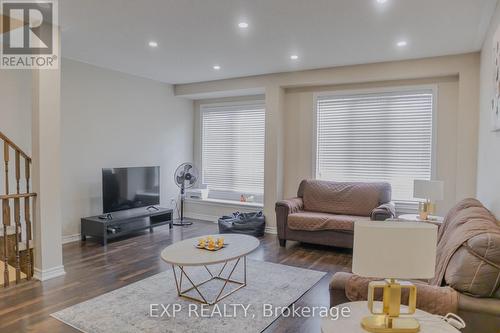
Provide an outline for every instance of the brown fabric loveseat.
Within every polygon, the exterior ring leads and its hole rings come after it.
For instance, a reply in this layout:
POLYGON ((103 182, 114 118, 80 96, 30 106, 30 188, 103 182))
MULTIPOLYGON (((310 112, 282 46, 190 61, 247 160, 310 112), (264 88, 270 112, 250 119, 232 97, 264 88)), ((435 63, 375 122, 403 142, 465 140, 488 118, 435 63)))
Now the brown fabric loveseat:
POLYGON ((394 206, 391 200, 391 185, 385 182, 375 183, 347 182, 338 182, 314 180, 302 180, 298 190, 297 197, 277 202, 275 208, 276 212, 278 237, 281 246, 286 246, 286 240, 292 240, 339 247, 352 248, 353 244, 353 226, 355 220, 384 220, 394 216, 394 206))
MULTIPOLYGON (((464 199, 451 209, 445 218, 438 235, 436 270, 435 277, 427 283, 417 282, 417 308, 435 314, 444 315, 449 312, 456 313, 465 320, 467 327, 461 332, 468 333, 500 333, 500 223, 477 199, 464 199)), ((368 284, 372 279, 358 276, 350 273, 341 272, 334 275, 330 285, 330 300, 331 306, 352 301, 366 300, 368 284)), ((407 304, 407 295, 401 303, 407 304)))

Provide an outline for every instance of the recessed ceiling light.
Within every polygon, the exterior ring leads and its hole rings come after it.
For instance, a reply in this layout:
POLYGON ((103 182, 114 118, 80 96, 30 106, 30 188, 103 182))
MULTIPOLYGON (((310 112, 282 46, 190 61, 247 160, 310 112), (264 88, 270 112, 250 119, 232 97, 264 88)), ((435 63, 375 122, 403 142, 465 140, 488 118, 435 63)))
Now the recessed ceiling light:
POLYGON ((297 60, 299 58, 298 55, 291 55, 290 58, 292 60, 297 60))
POLYGON ((240 22, 238 25, 238 27, 244 29, 248 28, 249 24, 246 22, 240 22))
POLYGON ((149 46, 154 48, 158 46, 158 43, 155 41, 149 41, 148 46, 149 44, 149 46))
POLYGON ((220 70, 221 68, 222 67, 218 65, 214 65, 213 68, 215 70, 220 70))
POLYGON ((378 3, 383 4, 387 2, 387 0, 377 0, 378 3))
POLYGON ((404 47, 408 45, 407 41, 403 40, 402 41, 398 41, 397 44, 398 47, 404 47))

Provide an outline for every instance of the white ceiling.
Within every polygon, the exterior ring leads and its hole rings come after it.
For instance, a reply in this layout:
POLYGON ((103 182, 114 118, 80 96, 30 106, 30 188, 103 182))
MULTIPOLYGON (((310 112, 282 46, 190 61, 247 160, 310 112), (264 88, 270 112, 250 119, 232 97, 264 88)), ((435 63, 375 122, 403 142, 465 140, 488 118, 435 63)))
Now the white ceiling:
POLYGON ((384 5, 373 0, 76 0, 59 1, 61 15, 63 56, 92 64, 170 83, 184 83, 296 70, 456 54, 476 51, 480 49, 497 0, 388 0, 384 5), (398 49, 396 42, 403 39, 408 41, 408 47, 398 49), (249 22, 249 28, 243 31, 236 26, 241 21, 249 22), (158 48, 150 48, 147 44, 151 40, 158 41, 158 48), (290 54, 296 54, 300 57, 296 62, 289 59, 290 54), (221 71, 212 70, 215 64, 221 65, 221 71))

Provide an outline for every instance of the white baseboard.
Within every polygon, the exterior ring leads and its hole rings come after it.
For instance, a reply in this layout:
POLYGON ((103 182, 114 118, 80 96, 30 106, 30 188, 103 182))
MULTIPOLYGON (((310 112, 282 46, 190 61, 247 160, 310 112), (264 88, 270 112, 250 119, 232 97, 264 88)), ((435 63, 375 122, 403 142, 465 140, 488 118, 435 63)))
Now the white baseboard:
MULTIPOLYGON (((189 212, 186 212, 186 217, 189 218, 203 220, 213 222, 213 223, 217 223, 219 218, 218 216, 214 216, 189 212)), ((265 231, 265 233, 277 235, 277 228, 273 226, 266 226, 265 231)))
POLYGON ((196 219, 208 221, 216 223, 218 222, 218 216, 214 216, 196 213, 189 212, 185 212, 185 215, 187 218, 196 219))
POLYGON ((81 234, 79 233, 77 234, 70 235, 64 236, 62 236, 62 244, 65 244, 73 242, 80 241, 81 239, 81 234))
POLYGON ((66 274, 65 270, 63 265, 44 270, 41 270, 35 267, 34 269, 34 273, 33 277, 38 280, 43 281, 44 281, 58 277, 66 274))
POLYGON ((277 235, 277 228, 272 226, 266 226, 265 231, 265 233, 276 235, 277 235))

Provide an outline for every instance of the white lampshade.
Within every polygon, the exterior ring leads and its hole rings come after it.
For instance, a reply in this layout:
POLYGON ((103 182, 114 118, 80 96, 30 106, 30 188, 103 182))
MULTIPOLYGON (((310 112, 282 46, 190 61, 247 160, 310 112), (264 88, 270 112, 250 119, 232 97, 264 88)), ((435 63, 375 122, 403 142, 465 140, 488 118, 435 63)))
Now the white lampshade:
POLYGON ((356 221, 354 227, 354 241, 352 270, 355 274, 366 277, 405 279, 425 279, 432 278, 435 273, 437 234, 437 226, 433 224, 417 222, 360 221, 356 221))
POLYGON ((443 200, 443 192, 444 192, 443 188, 444 184, 443 181, 431 180, 420 180, 416 179, 414 182, 414 195, 413 193, 414 198, 425 199, 429 199, 427 200, 434 201, 443 200))

